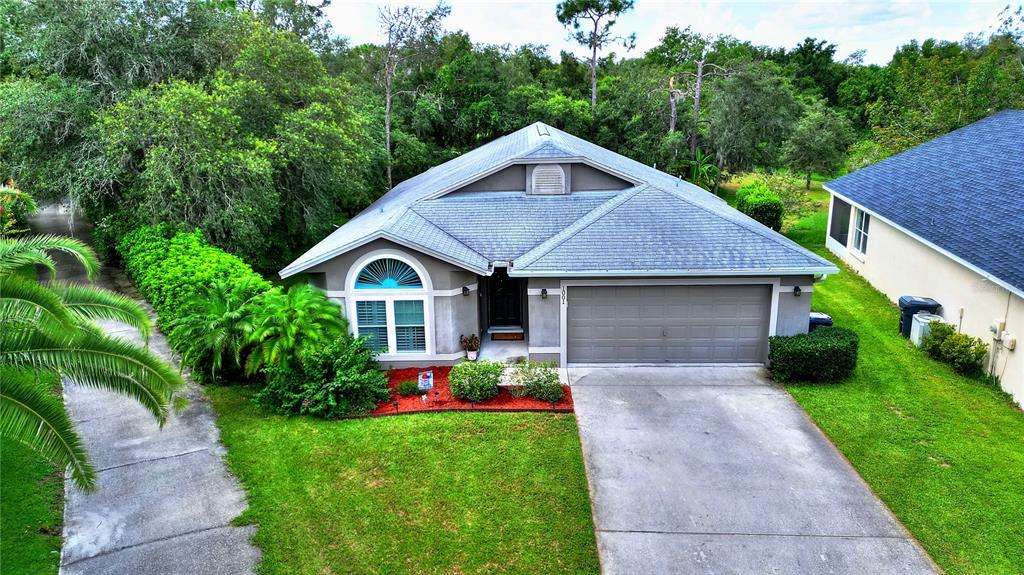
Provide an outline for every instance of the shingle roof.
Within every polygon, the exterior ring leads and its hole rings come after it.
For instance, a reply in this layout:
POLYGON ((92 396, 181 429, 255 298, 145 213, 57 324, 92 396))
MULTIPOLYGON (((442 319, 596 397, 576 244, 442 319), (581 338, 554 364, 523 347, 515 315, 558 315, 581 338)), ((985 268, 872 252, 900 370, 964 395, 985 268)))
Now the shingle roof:
POLYGON ((1020 293, 1024 291, 1024 163, 1024 110, 1006 110, 974 123, 826 184, 827 188, 1003 282, 1020 293))
POLYGON ((539 122, 469 152, 403 182, 282 270, 281 277, 293 275, 381 236, 421 250, 481 274, 489 274, 489 264, 498 261, 514 261, 510 274, 560 272, 599 274, 624 269, 625 261, 646 262, 627 269, 670 274, 705 271, 764 273, 768 268, 784 273, 836 273, 835 266, 729 207, 723 200, 687 182, 539 122), (443 195, 505 166, 531 160, 562 158, 581 160, 640 185, 635 189, 617 192, 577 192, 564 196, 537 197, 520 192, 484 192, 443 195), (660 214, 636 204, 620 212, 612 208, 642 194, 642 201, 660 201, 660 214), (540 245, 552 247, 539 254, 540 245), (659 251, 668 257, 657 261, 659 251), (716 238, 701 234, 721 234, 716 238))

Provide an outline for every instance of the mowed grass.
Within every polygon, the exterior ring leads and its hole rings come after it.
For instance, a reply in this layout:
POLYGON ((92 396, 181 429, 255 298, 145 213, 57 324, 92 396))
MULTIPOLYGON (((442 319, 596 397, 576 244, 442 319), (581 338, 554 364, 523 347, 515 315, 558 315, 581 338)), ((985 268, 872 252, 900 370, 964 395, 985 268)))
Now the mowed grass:
MULTIPOLYGON (((847 268, 815 286, 812 308, 832 315, 837 325, 853 329, 861 336, 858 369, 851 379, 838 385, 788 386, 788 390, 943 569, 952 574, 1024 574, 1024 415, 1002 392, 980 381, 960 376, 944 365, 930 359, 897 334, 898 310, 887 298, 847 268)), ((824 256, 825 212, 820 212, 793 225, 787 235, 824 256)))
POLYGON ((62 504, 63 483, 62 476, 47 462, 21 444, 5 438, 0 438, 0 573, 14 575, 43 575, 57 573, 61 546, 62 504))
POLYGON ((210 387, 206 389, 216 409, 230 467, 248 490, 250 507, 238 522, 259 524, 255 542, 263 550, 262 573, 288 574, 375 573, 596 573, 599 569, 589 500, 575 420, 571 414, 449 413, 335 421, 270 415, 251 404, 248 390, 236 387, 210 387))

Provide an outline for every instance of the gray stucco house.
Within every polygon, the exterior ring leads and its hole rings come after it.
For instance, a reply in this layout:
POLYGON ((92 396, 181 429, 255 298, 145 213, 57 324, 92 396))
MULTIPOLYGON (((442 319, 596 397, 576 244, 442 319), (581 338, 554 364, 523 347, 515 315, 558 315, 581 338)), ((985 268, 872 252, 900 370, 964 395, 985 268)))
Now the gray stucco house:
POLYGON ((283 278, 302 273, 342 306, 355 333, 368 337, 387 366, 435 365, 455 362, 464 357, 460 335, 480 333, 484 358, 493 339, 518 340, 522 356, 566 364, 619 363, 660 365, 698 363, 759 364, 766 360, 769 335, 805 333, 815 277, 839 272, 834 265, 728 206, 723 200, 698 187, 542 123, 535 123, 403 182, 279 272, 283 278))

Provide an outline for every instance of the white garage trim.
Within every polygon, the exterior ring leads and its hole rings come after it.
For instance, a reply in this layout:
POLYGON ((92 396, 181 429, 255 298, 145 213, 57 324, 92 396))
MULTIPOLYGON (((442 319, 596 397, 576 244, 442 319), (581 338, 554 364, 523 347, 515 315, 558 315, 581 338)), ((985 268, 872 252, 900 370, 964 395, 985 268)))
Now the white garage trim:
MULTIPOLYGON (((561 366, 568 366, 567 358, 568 338, 568 288, 575 286, 586 286, 590 287, 611 286, 682 285, 771 285, 771 308, 769 312, 769 320, 768 337, 776 335, 779 298, 781 287, 781 279, 777 277, 745 277, 741 278, 688 278, 634 279, 593 279, 581 280, 569 279, 560 281, 560 340, 559 353, 561 366)), ((787 290, 792 290, 792 286, 786 286, 787 290)), ((802 290, 806 289, 801 285, 802 290)))

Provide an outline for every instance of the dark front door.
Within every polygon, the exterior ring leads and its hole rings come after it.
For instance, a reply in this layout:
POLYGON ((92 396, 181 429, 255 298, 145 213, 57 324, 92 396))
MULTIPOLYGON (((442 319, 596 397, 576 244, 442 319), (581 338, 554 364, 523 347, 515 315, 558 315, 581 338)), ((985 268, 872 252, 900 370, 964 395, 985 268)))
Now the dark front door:
POLYGON ((515 278, 510 278, 504 268, 497 268, 494 274, 488 278, 490 283, 489 304, 490 325, 495 326, 522 326, 521 316, 522 296, 521 290, 522 280, 515 278))

